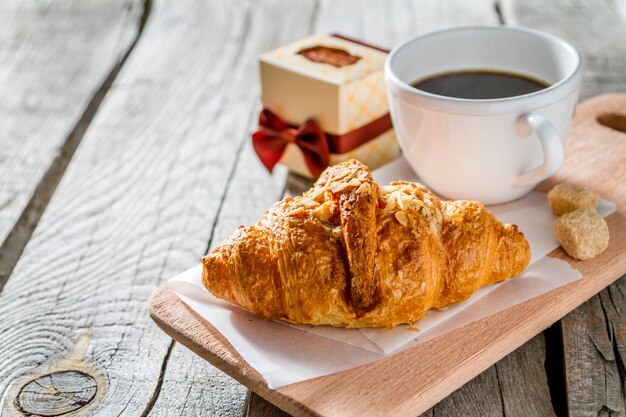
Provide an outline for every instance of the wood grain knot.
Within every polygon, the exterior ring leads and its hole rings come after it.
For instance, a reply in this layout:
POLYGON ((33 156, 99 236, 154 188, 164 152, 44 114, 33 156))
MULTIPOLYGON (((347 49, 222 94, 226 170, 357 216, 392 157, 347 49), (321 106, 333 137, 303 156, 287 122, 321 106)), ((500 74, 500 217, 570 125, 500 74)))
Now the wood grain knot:
POLYGON ((44 375, 29 382, 20 391, 16 399, 16 407, 28 415, 49 416, 60 416, 83 407, 93 400, 97 392, 97 383, 93 377, 80 371, 61 371, 44 375))
POLYGON ((616 130, 623 133, 626 133, 626 115, 614 113, 607 113, 609 114, 604 114, 597 117, 597 121, 602 125, 609 128, 616 130))

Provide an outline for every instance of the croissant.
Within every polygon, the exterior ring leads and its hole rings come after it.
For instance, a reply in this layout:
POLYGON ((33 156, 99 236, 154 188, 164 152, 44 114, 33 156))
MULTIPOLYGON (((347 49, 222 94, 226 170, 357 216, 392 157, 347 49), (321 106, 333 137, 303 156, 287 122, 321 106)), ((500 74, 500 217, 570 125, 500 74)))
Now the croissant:
POLYGON ((470 201, 441 201, 421 184, 400 181, 381 187, 376 184, 368 167, 354 159, 326 169, 310 190, 295 198, 287 197, 265 212, 256 225, 238 228, 207 256, 202 259, 203 268, 202 279, 207 289, 216 296, 236 304, 263 318, 295 323, 349 327, 393 326, 417 321, 431 308, 441 309, 468 298, 479 288, 520 274, 530 262, 530 246, 516 225, 502 225, 481 203, 470 201))

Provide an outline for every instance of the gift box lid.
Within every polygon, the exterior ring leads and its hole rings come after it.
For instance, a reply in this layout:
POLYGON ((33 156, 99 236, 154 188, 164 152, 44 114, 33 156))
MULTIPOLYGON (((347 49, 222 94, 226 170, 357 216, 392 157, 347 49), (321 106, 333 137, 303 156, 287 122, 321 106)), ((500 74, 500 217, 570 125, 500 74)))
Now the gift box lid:
POLYGON ((387 53, 365 45, 350 41, 346 39, 329 35, 317 35, 302 39, 261 55, 260 61, 334 85, 345 85, 376 72, 383 70, 387 53))

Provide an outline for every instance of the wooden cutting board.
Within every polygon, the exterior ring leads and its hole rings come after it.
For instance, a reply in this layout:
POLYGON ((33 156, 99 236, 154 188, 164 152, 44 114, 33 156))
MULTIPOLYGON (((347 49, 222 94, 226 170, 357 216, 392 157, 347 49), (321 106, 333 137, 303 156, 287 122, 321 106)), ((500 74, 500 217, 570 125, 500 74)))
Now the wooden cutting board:
POLYGON ((588 185, 604 198, 617 204, 617 211, 607 218, 611 235, 609 249, 589 261, 577 261, 570 258, 559 248, 549 255, 566 261, 583 273, 583 279, 488 317, 418 346, 411 347, 375 362, 335 374, 286 386, 276 390, 270 390, 260 375, 246 363, 223 336, 209 323, 196 314, 164 285, 156 289, 150 300, 150 313, 155 322, 169 335, 247 387, 289 413, 296 415, 353 416, 405 415, 412 416, 420 414, 613 282, 626 272, 626 94, 607 94, 590 99, 579 105, 566 150, 565 166, 556 175, 540 185, 538 190, 547 191, 555 184, 566 181, 588 185), (604 126, 599 121, 614 127, 604 126))

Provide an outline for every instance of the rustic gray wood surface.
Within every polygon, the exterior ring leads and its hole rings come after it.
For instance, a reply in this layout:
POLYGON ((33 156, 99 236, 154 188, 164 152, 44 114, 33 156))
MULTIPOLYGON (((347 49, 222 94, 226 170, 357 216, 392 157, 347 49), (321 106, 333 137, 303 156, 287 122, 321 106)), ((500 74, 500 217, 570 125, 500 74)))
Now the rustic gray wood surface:
POLYGON ((0 4, 0 97, 0 205, 0 290, 10 273, 73 153, 109 85, 110 77, 114 77, 118 66, 131 48, 140 28, 141 4, 139 0, 111 0, 104 4, 97 0, 54 2, 7 0, 0 4))
MULTIPOLYGON (((583 96, 626 89, 626 7, 623 1, 479 1, 279 0, 88 1, 1 3, 0 10, 0 196, 0 416, 29 414, 102 415, 160 415, 279 416, 283 413, 161 333, 146 317, 147 297, 160 282, 191 265, 236 226, 252 222, 282 194, 298 192, 303 184, 290 180, 283 169, 269 176, 253 153, 249 139, 259 108, 256 56, 263 52, 311 33, 341 32, 388 48, 418 33, 455 25, 510 23, 543 29, 568 39, 584 53, 587 63, 583 96)), ((546 333, 536 337, 429 410, 427 416, 484 416, 624 415, 624 321, 625 307, 623 279, 572 313, 546 333)))

